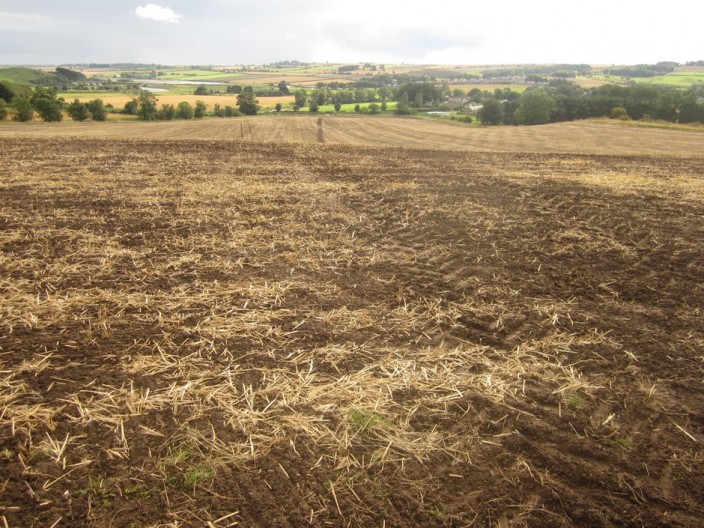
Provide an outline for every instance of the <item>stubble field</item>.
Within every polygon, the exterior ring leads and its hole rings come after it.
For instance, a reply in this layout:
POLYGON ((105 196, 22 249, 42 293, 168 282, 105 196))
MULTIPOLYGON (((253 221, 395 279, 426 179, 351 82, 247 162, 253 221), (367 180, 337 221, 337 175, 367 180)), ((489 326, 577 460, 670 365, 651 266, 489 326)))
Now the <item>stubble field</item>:
POLYGON ((671 130, 669 153, 660 131, 602 128, 591 147, 571 141, 578 128, 537 128, 521 142, 497 143, 496 152, 474 152, 481 139, 462 150, 440 142, 431 148, 402 148, 389 120, 371 120, 370 136, 360 146, 353 118, 348 136, 333 120, 288 121, 306 141, 221 139, 176 139, 136 139, 107 125, 93 127, 96 136, 109 129, 113 137, 70 137, 66 127, 2 127, 0 143, 0 522, 9 527, 208 526, 546 526, 700 526, 703 516, 704 371, 702 309, 704 298, 704 156, 690 146, 696 135, 671 130), (616 146, 611 154, 599 149, 610 141, 616 146))

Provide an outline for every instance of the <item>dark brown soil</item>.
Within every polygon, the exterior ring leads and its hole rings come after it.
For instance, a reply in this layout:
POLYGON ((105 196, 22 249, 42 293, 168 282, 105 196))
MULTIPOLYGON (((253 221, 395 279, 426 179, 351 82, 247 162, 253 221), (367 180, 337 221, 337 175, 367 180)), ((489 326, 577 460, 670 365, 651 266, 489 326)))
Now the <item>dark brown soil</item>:
POLYGON ((11 527, 84 526, 363 526, 700 527, 704 518, 704 324, 704 159, 516 154, 472 154, 415 150, 193 141, 111 141, 0 139, 0 521, 11 527))

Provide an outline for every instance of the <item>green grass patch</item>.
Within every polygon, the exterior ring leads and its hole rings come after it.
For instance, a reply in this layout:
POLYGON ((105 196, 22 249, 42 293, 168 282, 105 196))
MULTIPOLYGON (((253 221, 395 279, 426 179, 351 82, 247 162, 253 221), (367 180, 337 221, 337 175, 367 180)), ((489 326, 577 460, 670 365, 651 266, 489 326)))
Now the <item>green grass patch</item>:
POLYGON ((573 408, 578 409, 584 406, 585 400, 583 396, 577 392, 565 391, 563 394, 564 401, 566 405, 573 408))
POLYGON ((113 484, 110 479, 94 475, 90 475, 86 486, 77 489, 78 496, 90 496, 90 497, 103 505, 108 505, 115 499, 116 495, 113 491, 113 484))
POLYGON ((359 431, 366 432, 377 428, 386 429, 391 428, 391 424, 387 419, 375 412, 359 409, 353 409, 347 414, 347 421, 359 431))
POLYGON ((206 481, 210 481, 213 477, 215 473, 212 468, 204 464, 198 464, 198 465, 190 469, 184 473, 183 480, 184 485, 188 487, 193 487, 206 481))
POLYGON ((630 441, 624 437, 620 437, 616 436, 617 437, 611 437, 603 438, 601 441, 603 444, 614 449, 623 450, 627 450, 631 448, 630 441))
POLYGON ((697 83, 704 83, 704 73, 673 73, 661 76, 645 78, 633 78, 633 80, 639 83, 646 83, 671 86, 685 88, 697 83))

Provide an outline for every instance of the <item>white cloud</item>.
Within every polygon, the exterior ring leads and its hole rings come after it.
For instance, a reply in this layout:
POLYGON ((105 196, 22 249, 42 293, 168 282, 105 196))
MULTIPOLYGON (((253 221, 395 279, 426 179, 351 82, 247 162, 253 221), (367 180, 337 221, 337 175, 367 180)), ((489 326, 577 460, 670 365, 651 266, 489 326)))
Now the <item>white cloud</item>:
POLYGON ((284 36, 289 39, 297 38, 296 37, 296 35, 291 33, 287 32, 284 36))
POLYGON ((158 21, 162 22, 179 23, 179 21, 183 16, 175 13, 172 9, 149 3, 144 6, 140 6, 136 8, 135 13, 139 18, 158 21))

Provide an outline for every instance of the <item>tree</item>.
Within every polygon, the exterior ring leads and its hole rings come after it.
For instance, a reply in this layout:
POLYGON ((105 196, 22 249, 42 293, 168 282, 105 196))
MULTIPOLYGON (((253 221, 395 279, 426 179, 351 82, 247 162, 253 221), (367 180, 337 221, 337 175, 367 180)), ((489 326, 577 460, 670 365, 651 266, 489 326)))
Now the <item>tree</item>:
POLYGON ((611 111, 611 116, 613 119, 628 120, 628 115, 626 109, 622 107, 614 107, 611 111))
POLYGON ((315 92, 313 96, 313 101, 319 106, 320 106, 324 105, 327 101, 327 94, 326 90, 322 89, 315 92))
POLYGON ((281 103, 279 102, 280 103, 276 103, 275 107, 275 111, 277 112, 281 112, 283 107, 281 103))
POLYGON ((246 88, 245 91, 237 97, 237 104, 241 113, 245 115, 256 115, 259 110, 258 100, 256 98, 253 91, 248 91, 246 88))
POLYGON ((102 100, 100 99, 96 99, 86 103, 87 108, 91 116, 94 121, 105 121, 107 118, 108 112, 102 100))
POLYGON ((195 90, 194 95, 201 96, 208 95, 208 91, 205 85, 202 84, 195 90))
POLYGON ((240 112, 233 107, 228 105, 229 106, 225 106, 224 111, 224 117, 237 117, 241 115, 240 112))
POLYGON ((704 104, 700 103, 697 93, 693 91, 689 91, 683 98, 678 108, 678 122, 683 123, 704 122, 704 104))
POLYGON ((133 99, 125 103, 123 110, 123 114, 132 115, 137 115, 139 107, 139 102, 137 99, 133 99))
POLYGON ((86 104, 82 103, 78 99, 74 99, 74 101, 68 105, 67 110, 70 117, 75 121, 81 122, 86 120, 90 117, 90 113, 86 104))
POLYGON ((309 112, 313 113, 317 113, 319 110, 319 105, 317 104, 318 103, 314 101, 310 103, 309 108, 309 112))
POLYGON ((162 108, 158 110, 157 115, 157 120, 174 120, 176 116, 176 108, 171 104, 162 104, 162 108))
POLYGON ((482 124, 487 125, 498 125, 502 123, 504 116, 503 108, 501 102, 495 98, 490 98, 485 100, 481 109, 479 110, 477 115, 482 124))
POLYGON ((519 101, 519 106, 515 113, 516 123, 522 125, 536 125, 550 122, 552 113, 555 107, 554 101, 548 94, 541 90, 533 90, 524 92, 519 101))
POLYGON ((290 95, 290 91, 286 82, 286 81, 281 80, 278 84, 278 88, 282 95, 290 95))
POLYGON ((341 104, 338 102, 334 104, 334 108, 335 112, 340 112, 341 108, 341 104))
POLYGON ((410 115, 411 111, 407 92, 404 91, 399 101, 398 102, 396 110, 396 114, 401 115, 410 115))
POLYGON ((422 92, 418 91, 415 96, 413 105, 417 108, 422 107, 424 103, 423 96, 422 92))
POLYGON ((16 121, 23 122, 31 121, 34 117, 34 113, 33 108, 29 99, 25 97, 15 97, 12 102, 13 115, 12 119, 16 121))
POLYGON ((296 90, 294 93, 295 105, 299 106, 299 108, 305 106, 307 101, 307 98, 305 90, 296 90))
POLYGON ((201 118, 205 117, 205 116, 207 112, 207 106, 203 101, 197 100, 196 103, 194 111, 194 118, 200 119, 201 118))
POLYGON ((480 102, 483 96, 483 93, 481 89, 477 88, 472 88, 467 94, 471 101, 476 103, 480 102))
POLYGON ((388 106, 387 107, 387 103, 384 99, 382 102, 380 107, 381 111, 385 112, 387 110, 388 106))
POLYGON ((375 103, 371 103, 368 107, 368 113, 373 114, 379 114, 380 112, 380 108, 379 104, 375 103))
POLYGON ((38 98, 33 104, 34 108, 43 120, 48 122, 61 121, 63 117, 61 106, 58 101, 44 98, 38 98))
POLYGON ((220 106, 221 105, 216 103, 214 106, 213 112, 213 116, 218 117, 225 117, 225 109, 220 106))
POLYGON ((360 104, 356 104, 354 108, 354 110, 356 113, 360 113, 361 112, 361 108, 360 104))
POLYGON ((138 109, 137 114, 141 120, 152 121, 157 119, 157 113, 156 98, 154 94, 149 92, 143 91, 138 98, 138 109))
POLYGON ((192 106, 188 102, 184 101, 179 103, 176 110, 176 117, 179 119, 186 119, 186 120, 194 118, 194 111, 192 106))
POLYGON ((57 93, 55 88, 42 87, 37 86, 30 100, 31 104, 43 120, 49 122, 63 120, 62 106, 63 100, 57 99, 57 93))
POLYGON ((0 98, 0 121, 4 120, 6 117, 8 112, 6 103, 4 99, 0 98))

